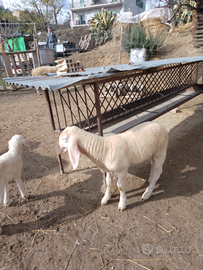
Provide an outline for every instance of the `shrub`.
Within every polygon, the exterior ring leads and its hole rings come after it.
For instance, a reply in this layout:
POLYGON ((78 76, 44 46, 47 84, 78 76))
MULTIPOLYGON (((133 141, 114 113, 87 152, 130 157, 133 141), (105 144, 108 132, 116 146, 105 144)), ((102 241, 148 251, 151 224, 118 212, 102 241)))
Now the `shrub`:
POLYGON ((139 49, 144 48, 148 50, 149 55, 152 55, 163 43, 166 37, 166 32, 162 31, 155 33, 157 34, 152 34, 149 29, 144 28, 138 24, 134 23, 131 28, 126 31, 123 36, 123 48, 129 55, 132 48, 133 49, 139 49))
POLYGON ((182 0, 178 0, 177 3, 178 4, 174 6, 172 10, 172 14, 174 14, 174 19, 173 17, 176 26, 180 25, 185 24, 192 21, 192 10, 195 10, 197 6, 197 3, 195 1, 189 0, 188 3, 184 3, 186 2, 182 0))

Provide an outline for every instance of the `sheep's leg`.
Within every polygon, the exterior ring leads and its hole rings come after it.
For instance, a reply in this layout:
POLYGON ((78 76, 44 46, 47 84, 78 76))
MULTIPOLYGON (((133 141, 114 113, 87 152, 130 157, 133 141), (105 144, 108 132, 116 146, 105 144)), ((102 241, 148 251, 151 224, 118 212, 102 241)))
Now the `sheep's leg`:
POLYGON ((149 184, 151 181, 152 178, 153 180, 154 170, 154 165, 153 158, 150 159, 151 163, 151 167, 150 176, 148 180, 149 184))
POLYGON ((156 159, 155 158, 152 162, 151 172, 150 175, 149 180, 148 180, 150 184, 149 185, 144 193, 143 192, 142 198, 143 200, 147 200, 151 195, 156 184, 156 183, 160 176, 162 172, 162 168, 163 162, 160 162, 160 160, 156 159))
POLYGON ((6 184, 4 186, 4 198, 3 202, 4 206, 9 206, 9 186, 10 185, 6 184))
POLYGON ((4 189, 2 185, 0 188, 0 207, 3 203, 4 193, 4 189))
POLYGON ((106 191, 104 197, 102 198, 101 205, 103 205, 107 204, 109 200, 111 197, 111 182, 113 178, 113 173, 109 173, 109 171, 106 176, 106 191))
POLYGON ((15 180, 20 191, 21 197, 24 199, 28 199, 28 196, 26 192, 24 191, 21 179, 20 177, 16 178, 15 180))
POLYGON ((126 185, 126 181, 127 171, 121 173, 117 173, 118 178, 117 185, 120 192, 120 198, 118 208, 118 210, 122 211, 126 208, 126 204, 127 198, 125 192, 126 185))

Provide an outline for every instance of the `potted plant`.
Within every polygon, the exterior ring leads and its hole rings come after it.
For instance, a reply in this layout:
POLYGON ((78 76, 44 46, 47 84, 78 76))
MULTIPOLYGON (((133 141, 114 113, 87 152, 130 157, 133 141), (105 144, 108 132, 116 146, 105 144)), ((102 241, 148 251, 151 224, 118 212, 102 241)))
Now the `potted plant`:
POLYGON ((150 31, 136 23, 135 23, 131 26, 133 27, 128 28, 124 34, 123 39, 123 48, 130 56, 130 62, 140 62, 148 60, 149 57, 154 54, 157 49, 162 45, 167 35, 162 32, 158 32, 156 35, 152 35, 150 31))

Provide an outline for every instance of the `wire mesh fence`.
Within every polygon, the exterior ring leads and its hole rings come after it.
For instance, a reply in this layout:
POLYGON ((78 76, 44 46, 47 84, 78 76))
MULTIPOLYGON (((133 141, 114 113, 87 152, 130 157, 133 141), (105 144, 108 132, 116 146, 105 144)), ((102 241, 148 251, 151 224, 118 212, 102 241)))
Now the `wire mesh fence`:
POLYGON ((94 127, 98 127, 98 123, 97 119, 99 114, 100 120, 102 125, 106 124, 113 120, 117 120, 121 117, 126 116, 137 111, 144 110, 149 106, 164 101, 183 90, 196 84, 201 78, 203 74, 203 62, 191 62, 193 63, 166 65, 163 67, 150 70, 134 71, 129 72, 126 74, 113 75, 108 78, 96 82, 68 87, 65 89, 50 92, 49 96, 52 109, 53 118, 55 125, 54 129, 60 131, 69 125, 77 125, 82 128, 90 130, 94 127))

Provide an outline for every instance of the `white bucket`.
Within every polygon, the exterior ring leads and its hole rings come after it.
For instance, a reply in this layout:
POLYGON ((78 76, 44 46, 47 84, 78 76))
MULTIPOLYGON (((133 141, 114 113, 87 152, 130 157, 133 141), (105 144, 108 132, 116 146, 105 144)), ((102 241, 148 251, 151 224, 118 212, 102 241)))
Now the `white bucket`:
POLYGON ((134 63, 138 63, 143 62, 146 60, 146 49, 144 48, 140 49, 131 49, 130 54, 130 62, 134 63))

